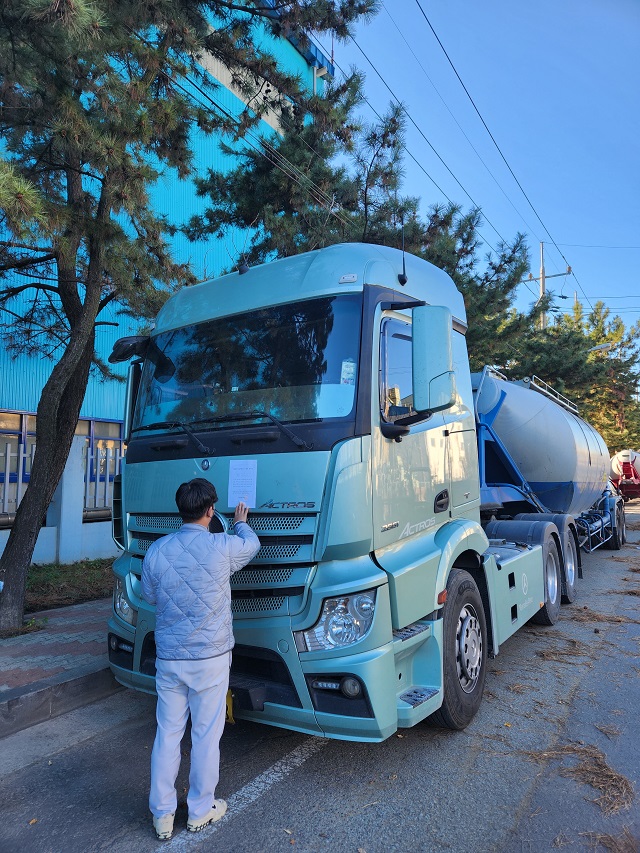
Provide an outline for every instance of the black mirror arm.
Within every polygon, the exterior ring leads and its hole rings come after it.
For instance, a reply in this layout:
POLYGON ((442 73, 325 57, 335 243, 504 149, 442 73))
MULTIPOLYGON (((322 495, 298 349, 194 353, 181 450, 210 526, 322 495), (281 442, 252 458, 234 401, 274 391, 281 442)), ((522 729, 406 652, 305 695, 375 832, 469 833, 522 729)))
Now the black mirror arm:
POLYGON ((395 423, 381 422, 381 431, 383 436, 387 438, 392 439, 398 442, 402 440, 403 437, 409 433, 410 427, 407 425, 395 423))

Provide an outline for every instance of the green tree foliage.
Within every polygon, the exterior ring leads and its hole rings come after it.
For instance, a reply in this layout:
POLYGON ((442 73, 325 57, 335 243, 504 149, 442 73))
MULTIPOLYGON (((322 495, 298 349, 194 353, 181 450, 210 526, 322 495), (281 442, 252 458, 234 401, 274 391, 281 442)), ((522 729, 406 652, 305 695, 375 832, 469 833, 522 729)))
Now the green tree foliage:
POLYGON ((424 231, 422 247, 417 253, 449 273, 464 296, 468 323, 467 342, 472 372, 479 370, 486 364, 507 368, 517 359, 521 339, 531 330, 547 302, 538 304, 526 313, 515 311, 514 306, 518 287, 529 267, 528 253, 524 235, 518 234, 510 244, 499 241, 495 252, 485 253, 482 258, 478 254, 481 243, 478 231, 481 221, 481 212, 475 208, 465 213, 456 205, 432 206, 424 231))
POLYGON ((637 397, 640 356, 638 352, 638 328, 627 329, 620 317, 612 317, 602 302, 598 302, 586 316, 579 304, 572 312, 559 315, 553 324, 542 330, 536 325, 529 328, 516 345, 517 353, 507 367, 518 377, 536 375, 578 405, 580 414, 600 432, 612 454, 623 448, 640 448, 640 408, 637 397))
POLYGON ((229 172, 210 170, 206 177, 197 181, 199 195, 208 198, 209 205, 203 214, 192 218, 185 230, 192 240, 213 236, 222 237, 234 228, 246 232, 245 262, 252 264, 348 241, 400 244, 400 222, 416 214, 418 199, 399 199, 403 127, 400 107, 391 107, 376 125, 364 126, 355 118, 355 110, 362 100, 362 75, 354 73, 341 83, 328 87, 323 97, 314 99, 309 105, 313 112, 313 122, 302 111, 282 122, 281 131, 238 156, 238 165, 229 172))
POLYGON ((94 356, 95 326, 107 305, 115 299, 136 315, 154 314, 169 291, 193 280, 188 268, 173 261, 166 241, 175 227, 151 209, 148 189, 167 168, 184 179, 193 170, 191 134, 223 130, 238 136, 254 125, 267 109, 287 116, 304 99, 299 78, 282 72, 269 48, 270 36, 294 35, 304 42, 304 30, 332 31, 345 38, 354 20, 375 13, 375 0, 300 1, 283 4, 213 0, 4 0, 0 17, 0 124, 4 141, 0 169, 0 277, 6 277, 0 295, 9 347, 17 351, 58 348, 51 376, 42 392, 37 412, 37 448, 27 489, 0 564, 5 586, 0 602, 0 628, 17 628, 22 617, 26 573, 43 517, 64 468, 94 356), (249 105, 239 119, 200 105, 194 93, 214 98, 217 85, 204 69, 202 61, 207 55, 222 63, 249 105), (27 312, 17 309, 25 293, 30 298, 27 312))

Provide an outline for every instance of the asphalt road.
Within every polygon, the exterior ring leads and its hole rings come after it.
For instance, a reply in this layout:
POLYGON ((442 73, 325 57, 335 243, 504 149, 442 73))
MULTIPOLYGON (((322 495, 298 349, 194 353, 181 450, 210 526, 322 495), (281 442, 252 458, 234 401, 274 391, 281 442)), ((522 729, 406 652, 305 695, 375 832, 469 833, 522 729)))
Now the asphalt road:
POLYGON ((640 720, 640 506, 627 506, 630 542, 621 552, 601 551, 585 557, 585 574, 576 603, 562 608, 560 621, 552 628, 527 627, 509 640, 490 664, 482 709, 465 732, 453 733, 421 725, 373 745, 324 740, 243 722, 227 727, 222 743, 221 779, 217 794, 230 801, 227 817, 198 835, 186 834, 184 801, 189 762, 185 757, 178 784, 183 805, 179 807, 172 841, 156 841, 147 807, 150 752, 154 735, 154 699, 127 691, 0 741, 0 852, 85 853, 92 851, 237 851, 241 853, 268 851, 380 853, 390 851, 453 851, 457 853, 527 853, 567 848, 572 853, 596 849, 630 853, 640 850, 640 720))

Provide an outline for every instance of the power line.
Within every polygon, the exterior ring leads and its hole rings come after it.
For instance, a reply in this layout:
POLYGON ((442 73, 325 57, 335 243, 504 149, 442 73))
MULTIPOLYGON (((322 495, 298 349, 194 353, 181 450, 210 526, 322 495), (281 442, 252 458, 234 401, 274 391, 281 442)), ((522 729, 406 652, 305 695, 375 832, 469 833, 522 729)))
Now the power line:
MULTIPOLYGON (((564 254, 552 236, 532 202, 519 181, 484 119, 451 59, 435 30, 421 4, 420 0, 415 1, 426 22, 437 41, 445 56, 484 127, 516 183, 546 233, 568 267, 571 267, 564 254)), ((572 269, 572 274, 575 280, 586 299, 587 298, 583 288, 572 269)))
MULTIPOLYGON (((442 195, 453 205, 455 204, 452 200, 429 173, 423 165, 409 149, 404 143, 403 148, 406 154, 413 160, 416 165, 425 175, 442 195)), ((382 117, 366 96, 362 96, 364 101, 379 120, 383 121, 382 117)), ((334 58, 332 61, 334 66, 346 77, 347 73, 334 58)), ((484 236, 483 239, 484 243, 497 255, 497 251, 493 246, 484 236)), ((326 49, 319 41, 318 43, 321 49, 326 53, 326 49)), ((499 233, 498 235, 506 243, 499 233)))
MULTIPOLYGON (((391 95, 396 104, 400 106, 402 110, 413 125, 437 157, 465 194, 470 200, 475 208, 480 209, 480 205, 476 202, 438 152, 418 125, 404 105, 395 94, 381 74, 362 48, 352 36, 348 36, 364 57, 391 95)), ((484 213, 482 214, 487 223, 504 243, 506 242, 500 233, 484 213)))
MULTIPOLYGON (((251 131, 247 131, 243 137, 243 141, 253 150, 264 157, 302 189, 308 193, 314 201, 346 226, 351 224, 349 219, 340 213, 340 209, 336 207, 334 198, 327 195, 315 182, 284 156, 264 138, 251 131)), ((186 75, 187 80, 212 106, 239 127, 240 122, 214 98, 186 75)), ((201 107, 206 108, 206 105, 194 98, 192 94, 174 78, 172 78, 175 85, 179 88, 201 107)))
POLYGON ((444 98, 429 75, 421 61, 395 20, 385 5, 383 8, 401 37, 425 76, 447 110, 460 131, 486 170, 511 206, 522 220, 529 231, 537 237, 534 230, 524 218, 491 170, 471 141, 444 98))
POLYGON ((640 246, 614 246, 602 245, 580 244, 573 244, 559 243, 558 246, 572 247, 587 248, 596 249, 619 250, 640 250, 640 246))
MULTIPOLYGON (((349 219, 341 214, 335 203, 335 198, 329 196, 311 179, 286 158, 264 138, 248 129, 242 137, 248 147, 265 157, 284 174, 292 180, 304 191, 308 192, 314 201, 338 219, 343 225, 347 226, 351 224, 349 219)), ((226 118, 239 129, 241 122, 187 74, 180 73, 183 78, 226 118)), ((173 84, 187 95, 191 101, 206 110, 207 106, 200 101, 182 84, 174 76, 170 76, 173 84)), ((132 29, 128 28, 131 33, 148 46, 153 47, 150 43, 132 29)), ((209 79, 212 76, 207 69, 202 69, 209 79)))
MULTIPOLYGON (((404 150, 414 161, 420 169, 433 184, 440 193, 452 204, 454 203, 442 188, 438 184, 425 168, 409 150, 406 145, 403 145, 404 150)), ((363 100, 365 102, 380 121, 384 121, 382 117, 368 99, 364 95, 363 100)), ((347 72, 333 59, 332 61, 335 67, 347 78, 347 72)), ((318 43, 325 53, 327 49, 319 42, 318 43)), ((490 246, 494 252, 497 251, 490 246)))

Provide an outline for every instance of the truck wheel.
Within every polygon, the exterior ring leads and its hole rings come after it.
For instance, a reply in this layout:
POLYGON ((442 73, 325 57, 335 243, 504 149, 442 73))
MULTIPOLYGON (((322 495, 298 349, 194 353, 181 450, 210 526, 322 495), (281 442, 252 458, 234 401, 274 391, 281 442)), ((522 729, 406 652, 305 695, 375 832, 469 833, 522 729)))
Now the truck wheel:
POLYGON ((572 603, 576 598, 577 594, 576 585, 576 581, 578 565, 578 557, 576 543, 573 534, 569 530, 566 540, 566 546, 564 556, 564 569, 563 590, 561 598, 562 603, 572 603))
POLYGON ((616 514, 616 525, 612 532, 612 536, 606 543, 606 548, 610 550, 620 550, 626 538, 626 530, 624 510, 621 511, 621 504, 617 503, 615 512, 616 514))
POLYGON ((432 715, 430 722, 436 725, 455 730, 462 730, 471 722, 481 704, 486 672, 487 648, 487 635, 485 615, 478 587, 469 572, 452 569, 447 584, 447 600, 444 608, 443 625, 443 706, 432 715))
POLYGON ((545 591, 545 605, 531 618, 534 623, 544 625, 552 625, 556 623, 559 617, 561 593, 560 557, 555 539, 551 538, 543 542, 543 556, 545 591))

